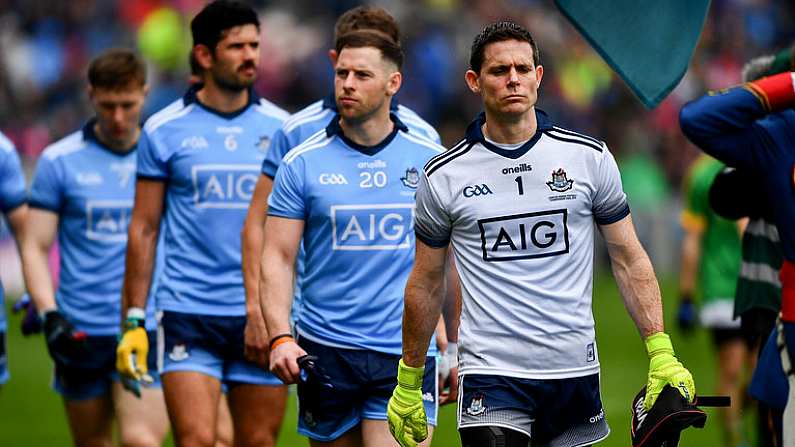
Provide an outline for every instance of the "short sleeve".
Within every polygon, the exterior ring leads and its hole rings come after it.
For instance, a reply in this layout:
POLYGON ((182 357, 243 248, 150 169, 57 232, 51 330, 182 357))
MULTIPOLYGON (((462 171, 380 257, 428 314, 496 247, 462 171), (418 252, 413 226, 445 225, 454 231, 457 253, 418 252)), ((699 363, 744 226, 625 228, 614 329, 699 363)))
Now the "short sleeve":
POLYGON ((36 169, 31 186, 29 205, 32 207, 44 209, 59 213, 63 207, 64 199, 64 182, 65 180, 62 167, 57 159, 51 159, 45 155, 40 157, 36 169))
POLYGON ((416 196, 415 223, 415 232, 417 239, 432 247, 439 248, 446 247, 450 241, 451 231, 452 225, 449 217, 437 195, 433 190, 432 186, 426 174, 423 171, 418 186, 416 196))
POLYGON ((25 203, 26 199, 26 186, 23 172, 19 157, 15 149, 12 147, 7 151, 0 147, 0 211, 6 213, 16 208, 25 203))
POLYGON ((620 174, 617 164, 613 156, 604 144, 599 166, 597 172, 597 188, 593 202, 592 209, 595 221, 598 225, 606 225, 618 222, 630 214, 629 208, 626 196, 623 190, 620 174))
POLYGON ((165 149, 158 141, 157 135, 146 130, 142 132, 138 142, 137 157, 137 177, 144 178, 161 180, 169 178, 168 161, 165 149))
POLYGON ((270 147, 263 161, 261 172, 264 175, 273 179, 276 175, 277 170, 285 154, 291 149, 291 145, 283 127, 281 128, 274 133, 270 147))
POLYGON ((304 189, 305 182, 304 167, 304 160, 300 158, 291 161, 290 163, 282 163, 276 173, 273 188, 268 200, 268 215, 296 219, 306 219, 306 209, 304 189))

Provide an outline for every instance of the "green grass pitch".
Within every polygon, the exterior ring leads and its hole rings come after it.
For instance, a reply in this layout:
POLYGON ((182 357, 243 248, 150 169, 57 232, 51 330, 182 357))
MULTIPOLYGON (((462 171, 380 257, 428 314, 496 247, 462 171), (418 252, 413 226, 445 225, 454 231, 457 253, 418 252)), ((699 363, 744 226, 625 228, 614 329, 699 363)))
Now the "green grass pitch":
MULTIPOLYGON (((59 398, 50 390, 51 364, 41 337, 23 338, 18 331, 19 319, 12 315, 9 322, 8 345, 9 360, 12 378, 0 392, 0 446, 70 446, 63 408, 59 398)), ((630 443, 628 431, 631 399, 645 382, 648 365, 643 345, 618 295, 610 273, 599 272, 595 284, 594 305, 599 351, 602 368, 602 394, 607 417, 613 433, 599 446, 627 447, 630 443)), ((666 322, 679 358, 695 377, 697 388, 702 394, 714 394, 714 370, 715 356, 707 333, 701 330, 686 338, 676 332, 674 324, 676 290, 672 281, 664 281, 662 285, 665 299, 666 322)), ((702 430, 690 429, 683 434, 680 447, 722 445, 717 415, 714 410, 708 410, 709 416, 706 428, 702 430)), ((455 424, 455 407, 451 405, 440 409, 440 422, 434 437, 433 447, 459 446, 455 424)), ((279 447, 308 446, 308 442, 295 433, 296 419, 295 393, 291 393, 289 409, 279 440, 279 447)))

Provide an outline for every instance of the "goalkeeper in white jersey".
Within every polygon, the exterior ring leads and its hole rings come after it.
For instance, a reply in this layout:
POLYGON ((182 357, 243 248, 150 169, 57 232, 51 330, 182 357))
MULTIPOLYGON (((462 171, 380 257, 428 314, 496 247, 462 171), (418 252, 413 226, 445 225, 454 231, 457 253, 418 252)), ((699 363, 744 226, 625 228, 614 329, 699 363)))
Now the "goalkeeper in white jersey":
POLYGON ((420 387, 425 353, 439 315, 445 258, 451 246, 460 272, 463 304, 459 337, 460 378, 458 424, 463 446, 527 446, 531 439, 534 446, 586 446, 605 438, 609 432, 599 392, 599 364, 592 311, 594 228, 598 227, 604 237, 621 295, 646 345, 650 361, 645 407, 650 408, 666 383, 675 387, 691 402, 696 392, 691 374, 676 359, 668 336, 664 333, 660 292, 649 258, 637 240, 616 162, 603 141, 555 126, 548 116, 534 107, 543 73, 537 46, 528 31, 511 21, 488 26, 474 39, 466 79, 468 87, 482 98, 484 111, 468 128, 464 139, 453 148, 427 162, 420 177, 416 200, 416 259, 406 287, 403 327, 403 356, 388 413, 391 431, 400 444, 408 447, 423 439, 425 427, 420 387))

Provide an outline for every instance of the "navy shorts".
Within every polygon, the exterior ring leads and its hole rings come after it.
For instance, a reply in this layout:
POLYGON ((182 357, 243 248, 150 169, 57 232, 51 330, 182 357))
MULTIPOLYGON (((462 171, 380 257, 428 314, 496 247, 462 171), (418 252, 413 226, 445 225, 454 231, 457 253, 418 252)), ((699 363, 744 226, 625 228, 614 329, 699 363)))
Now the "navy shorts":
POLYGON ((777 343, 778 329, 774 328, 763 346, 754 372, 749 389, 751 396, 763 402, 773 409, 782 410, 786 407, 789 393, 789 385, 786 373, 784 372, 781 360, 781 355, 777 343))
POLYGON ((459 381, 458 429, 485 426, 498 426, 526 434, 532 441, 533 446, 563 447, 593 444, 607 437, 610 430, 606 420, 600 396, 598 374, 575 378, 544 380, 526 379, 493 375, 463 374, 459 381))
MULTIPOLYGON (((324 442, 335 440, 351 429, 360 424, 363 419, 378 420, 387 420, 386 411, 388 402, 397 384, 397 372, 400 355, 387 354, 368 350, 347 349, 328 346, 299 337, 298 343, 308 354, 319 357, 316 364, 322 368, 329 377, 333 388, 303 383, 298 383, 299 412, 297 432, 312 439, 324 442)), ((426 415, 430 425, 436 424, 438 402, 436 360, 430 356, 426 362, 422 391, 426 415)))
POLYGON ((160 374, 178 371, 189 371, 198 372, 216 378, 228 387, 237 384, 247 384, 277 386, 284 386, 277 377, 244 358, 244 332, 246 321, 246 316, 212 316, 165 311, 159 321, 158 357, 160 374))
POLYGON ((6 346, 6 336, 5 332, 0 331, 0 386, 8 381, 10 376, 8 368, 8 362, 6 346))
MULTIPOLYGON (((114 381, 120 381, 116 368, 116 350, 118 342, 117 335, 110 336, 89 336, 86 340, 86 348, 80 358, 74 358, 71 365, 66 367, 56 363, 54 371, 53 389, 67 400, 84 400, 111 394, 111 386, 114 381)), ((150 348, 147 359, 149 372, 155 381, 151 384, 143 384, 143 386, 159 388, 161 386, 157 369, 155 344, 156 336, 154 331, 149 331, 148 335, 150 348)))

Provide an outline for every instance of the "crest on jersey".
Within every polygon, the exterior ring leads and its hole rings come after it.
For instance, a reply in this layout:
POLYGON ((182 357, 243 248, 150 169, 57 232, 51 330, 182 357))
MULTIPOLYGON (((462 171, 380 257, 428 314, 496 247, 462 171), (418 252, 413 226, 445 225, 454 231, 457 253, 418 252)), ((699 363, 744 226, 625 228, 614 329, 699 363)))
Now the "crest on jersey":
POLYGON ((567 174, 562 168, 560 168, 552 172, 552 180, 545 183, 552 191, 559 192, 564 192, 569 190, 572 188, 574 181, 567 178, 567 174))
POLYGON ((269 148, 271 143, 271 138, 267 135, 264 135, 260 136, 256 146, 259 151, 264 153, 265 151, 266 153, 269 148))
POLYGON ((477 416, 484 413, 486 411, 486 407, 483 403, 485 396, 483 393, 476 393, 473 397, 469 406, 466 410, 467 414, 473 416, 477 416))
POLYGON ((418 188, 419 176, 418 170, 414 167, 412 167, 407 169, 404 177, 401 177, 401 180, 405 186, 414 189, 418 188))

